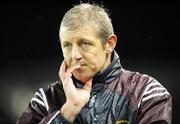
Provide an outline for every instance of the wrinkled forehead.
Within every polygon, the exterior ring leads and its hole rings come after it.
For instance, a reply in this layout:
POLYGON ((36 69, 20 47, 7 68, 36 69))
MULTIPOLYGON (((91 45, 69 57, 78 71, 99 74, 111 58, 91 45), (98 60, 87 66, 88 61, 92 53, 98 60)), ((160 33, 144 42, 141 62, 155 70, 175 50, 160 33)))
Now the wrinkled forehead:
POLYGON ((74 30, 69 30, 69 28, 67 27, 61 27, 59 35, 60 36, 60 40, 63 41, 73 38, 83 37, 86 38, 90 38, 95 37, 93 38, 98 38, 98 36, 97 32, 93 27, 87 26, 86 27, 82 27, 74 30))

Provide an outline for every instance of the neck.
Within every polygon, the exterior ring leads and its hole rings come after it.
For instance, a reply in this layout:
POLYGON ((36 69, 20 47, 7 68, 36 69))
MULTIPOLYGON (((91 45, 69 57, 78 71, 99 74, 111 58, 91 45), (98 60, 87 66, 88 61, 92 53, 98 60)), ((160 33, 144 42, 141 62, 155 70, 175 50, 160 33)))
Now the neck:
POLYGON ((107 54, 107 57, 103 66, 100 71, 101 72, 105 70, 108 66, 109 64, 110 66, 111 60, 111 54, 107 54))

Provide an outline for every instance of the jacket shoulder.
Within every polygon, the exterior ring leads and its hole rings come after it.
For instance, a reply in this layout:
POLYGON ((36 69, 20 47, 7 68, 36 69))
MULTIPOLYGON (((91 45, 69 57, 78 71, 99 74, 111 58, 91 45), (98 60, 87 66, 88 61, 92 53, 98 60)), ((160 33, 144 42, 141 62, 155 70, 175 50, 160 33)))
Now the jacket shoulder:
POLYGON ((154 78, 153 77, 146 74, 144 74, 137 72, 127 70, 123 69, 122 74, 120 76, 119 84, 121 88, 123 87, 123 89, 121 93, 122 95, 127 97, 129 99, 131 104, 137 109, 138 109, 144 99, 145 100, 150 98, 154 95, 150 95, 152 96, 150 97, 147 95, 151 93, 151 92, 155 94, 160 92, 164 92, 162 93, 165 94, 170 95, 169 94, 164 86, 160 83, 154 78))

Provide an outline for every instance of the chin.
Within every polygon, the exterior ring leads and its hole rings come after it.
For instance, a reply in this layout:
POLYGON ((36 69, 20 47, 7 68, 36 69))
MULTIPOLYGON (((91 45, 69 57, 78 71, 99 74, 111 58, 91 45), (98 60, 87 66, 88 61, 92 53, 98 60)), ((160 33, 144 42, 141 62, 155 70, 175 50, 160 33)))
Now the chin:
POLYGON ((91 77, 83 75, 84 76, 80 75, 82 76, 78 75, 78 77, 75 73, 74 76, 74 77, 79 80, 83 83, 87 83, 86 82, 91 79, 91 77))
POLYGON ((79 80, 83 83, 85 83, 89 80, 91 79, 89 78, 76 78, 79 80))

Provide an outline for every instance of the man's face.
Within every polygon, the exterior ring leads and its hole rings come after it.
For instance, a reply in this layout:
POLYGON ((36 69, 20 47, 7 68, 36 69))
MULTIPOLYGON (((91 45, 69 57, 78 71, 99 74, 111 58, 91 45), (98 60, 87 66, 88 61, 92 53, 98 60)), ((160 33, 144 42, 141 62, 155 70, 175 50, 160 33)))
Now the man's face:
POLYGON ((70 31, 64 28, 61 30, 60 38, 61 36, 61 45, 64 57, 68 68, 73 66, 80 65, 81 67, 73 71, 73 75, 79 80, 83 82, 85 82, 94 76, 97 72, 101 72, 103 70, 109 65, 110 61, 108 61, 107 48, 102 46, 100 38, 99 39, 93 30, 94 29, 88 28, 82 28, 74 31, 70 31))

